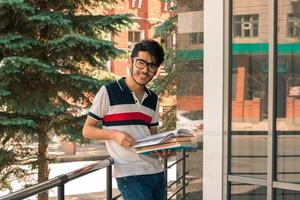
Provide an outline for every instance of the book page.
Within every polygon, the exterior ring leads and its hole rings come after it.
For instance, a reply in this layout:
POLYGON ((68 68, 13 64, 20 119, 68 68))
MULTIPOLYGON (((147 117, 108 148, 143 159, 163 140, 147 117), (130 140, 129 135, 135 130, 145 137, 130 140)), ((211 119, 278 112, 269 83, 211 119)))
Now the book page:
POLYGON ((175 132, 176 137, 187 136, 191 136, 189 137, 195 136, 189 131, 191 130, 185 129, 178 129, 176 133, 175 132))
POLYGON ((171 134, 172 135, 173 133, 173 136, 175 131, 167 131, 169 132, 157 133, 159 134, 150 135, 144 138, 137 140, 137 143, 149 140, 151 140, 159 138, 163 138, 171 134))
POLYGON ((153 145, 160 144, 164 138, 165 137, 159 137, 161 138, 156 138, 149 140, 138 141, 133 147, 135 148, 140 147, 150 146, 153 145))

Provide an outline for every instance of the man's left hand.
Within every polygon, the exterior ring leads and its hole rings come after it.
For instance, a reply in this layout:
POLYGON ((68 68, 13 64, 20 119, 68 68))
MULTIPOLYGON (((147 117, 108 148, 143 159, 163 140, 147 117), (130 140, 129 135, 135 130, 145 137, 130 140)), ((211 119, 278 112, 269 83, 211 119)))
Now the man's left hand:
POLYGON ((157 157, 166 158, 170 157, 171 156, 175 155, 175 151, 173 150, 162 150, 154 152, 153 151, 152 155, 157 157))

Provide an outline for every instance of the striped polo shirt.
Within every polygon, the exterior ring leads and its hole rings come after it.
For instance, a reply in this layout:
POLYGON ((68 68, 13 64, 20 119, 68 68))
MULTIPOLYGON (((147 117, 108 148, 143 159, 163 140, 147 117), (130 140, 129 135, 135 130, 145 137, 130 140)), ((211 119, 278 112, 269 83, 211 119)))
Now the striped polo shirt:
MULTIPOLYGON (((107 129, 123 131, 127 133, 137 140, 150 135, 149 127, 158 125, 159 107, 158 99, 157 95, 145 87, 145 92, 141 102, 137 98, 134 92, 129 89, 125 82, 125 78, 121 78, 121 79, 106 85, 100 88, 89 111, 88 116, 98 121, 102 121, 102 128, 107 129)), ((153 174, 163 171, 161 162, 156 157, 140 155, 133 152, 131 148, 126 148, 118 144, 112 140, 106 140, 105 142, 109 154, 114 160, 114 177, 123 177, 135 175, 153 174)))

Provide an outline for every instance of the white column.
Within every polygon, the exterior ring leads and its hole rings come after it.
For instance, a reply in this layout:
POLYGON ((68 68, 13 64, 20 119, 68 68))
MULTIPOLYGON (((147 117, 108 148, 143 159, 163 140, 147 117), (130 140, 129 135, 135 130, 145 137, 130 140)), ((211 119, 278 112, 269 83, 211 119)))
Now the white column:
POLYGON ((223 108, 224 104, 223 99, 223 77, 224 69, 223 64, 224 38, 223 34, 224 24, 223 20, 224 18, 224 0, 204 0, 204 133, 203 142, 204 146, 203 155, 203 200, 222 200, 223 180, 223 108))

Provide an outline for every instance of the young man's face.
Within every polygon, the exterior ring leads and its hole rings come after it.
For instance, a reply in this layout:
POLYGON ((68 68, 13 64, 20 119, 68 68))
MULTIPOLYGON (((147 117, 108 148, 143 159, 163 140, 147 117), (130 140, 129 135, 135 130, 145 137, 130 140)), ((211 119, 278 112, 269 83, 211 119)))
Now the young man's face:
POLYGON ((153 56, 147 52, 145 51, 139 51, 137 56, 136 57, 132 59, 131 64, 132 62, 131 68, 132 78, 140 85, 145 85, 151 81, 155 75, 158 69, 158 67, 155 63, 153 56))

